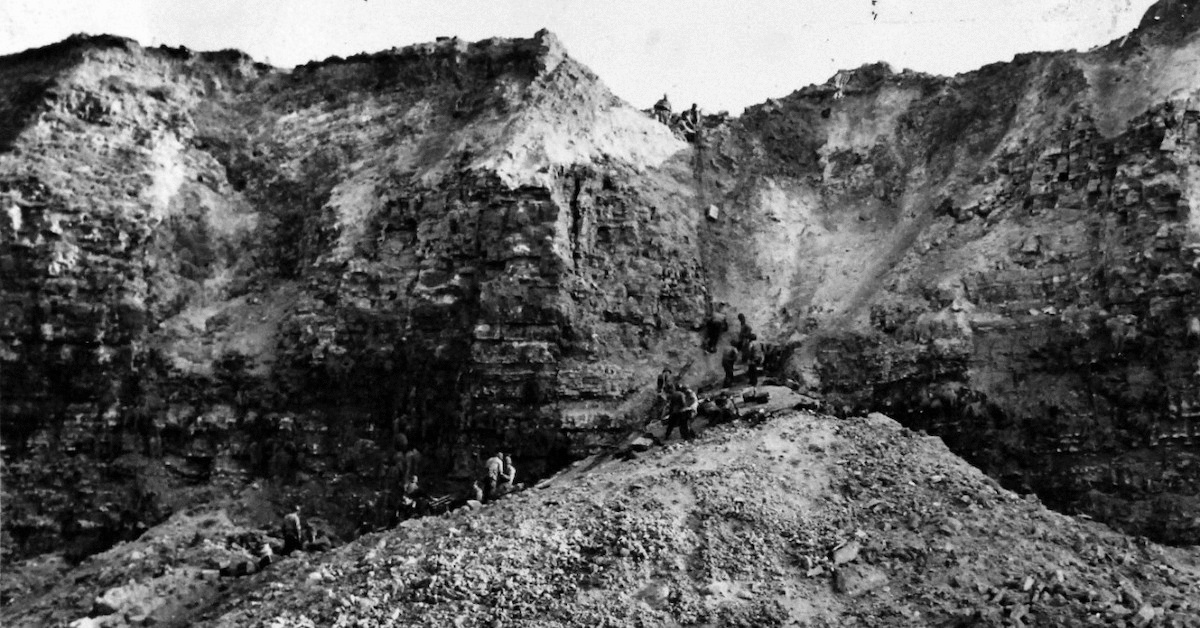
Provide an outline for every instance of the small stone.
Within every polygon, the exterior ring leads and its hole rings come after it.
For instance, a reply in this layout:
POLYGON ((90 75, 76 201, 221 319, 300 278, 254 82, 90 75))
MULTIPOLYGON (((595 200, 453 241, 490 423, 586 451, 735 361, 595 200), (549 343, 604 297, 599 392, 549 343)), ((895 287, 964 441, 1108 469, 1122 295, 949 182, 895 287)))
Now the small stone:
POLYGON ((1148 604, 1144 604, 1132 619, 1134 626, 1141 628, 1150 624, 1154 619, 1157 613, 1155 609, 1148 604))
POLYGON ((852 562, 857 558, 862 546, 856 541, 851 541, 833 552, 832 557, 834 565, 839 565, 852 562))

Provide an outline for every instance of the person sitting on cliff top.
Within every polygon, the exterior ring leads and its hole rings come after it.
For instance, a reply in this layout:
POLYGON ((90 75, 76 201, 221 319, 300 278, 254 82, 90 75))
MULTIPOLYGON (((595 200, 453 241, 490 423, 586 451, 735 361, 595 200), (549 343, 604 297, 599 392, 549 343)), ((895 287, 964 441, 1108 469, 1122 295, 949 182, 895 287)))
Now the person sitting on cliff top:
POLYGON ((653 111, 655 119, 665 125, 669 125, 672 111, 672 107, 665 92, 662 98, 654 104, 653 111))

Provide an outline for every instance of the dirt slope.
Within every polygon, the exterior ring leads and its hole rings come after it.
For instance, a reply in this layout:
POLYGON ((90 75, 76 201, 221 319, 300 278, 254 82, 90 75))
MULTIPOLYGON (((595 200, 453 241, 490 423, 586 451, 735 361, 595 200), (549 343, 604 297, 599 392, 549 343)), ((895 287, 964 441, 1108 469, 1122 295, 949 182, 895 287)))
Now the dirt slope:
POLYGON ((603 459, 480 509, 406 522, 395 530, 366 536, 329 554, 289 558, 256 575, 234 581, 199 624, 218 626, 558 626, 1123 625, 1200 626, 1200 554, 1127 537, 1084 519, 1064 516, 1006 490, 949 452, 940 440, 909 431, 883 416, 842 420, 787 410, 788 390, 774 389, 776 409, 759 425, 737 424, 705 430, 697 441, 652 449, 629 460, 603 459))

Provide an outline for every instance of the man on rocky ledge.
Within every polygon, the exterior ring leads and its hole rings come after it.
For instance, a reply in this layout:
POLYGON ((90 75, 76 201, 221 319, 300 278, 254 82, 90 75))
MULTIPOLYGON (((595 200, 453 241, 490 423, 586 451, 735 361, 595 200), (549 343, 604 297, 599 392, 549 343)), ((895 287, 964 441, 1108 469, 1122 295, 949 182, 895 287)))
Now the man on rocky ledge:
POLYGON ((667 96, 664 92, 663 98, 656 102, 653 108, 653 113, 656 120, 665 125, 669 125, 672 112, 672 106, 667 96))

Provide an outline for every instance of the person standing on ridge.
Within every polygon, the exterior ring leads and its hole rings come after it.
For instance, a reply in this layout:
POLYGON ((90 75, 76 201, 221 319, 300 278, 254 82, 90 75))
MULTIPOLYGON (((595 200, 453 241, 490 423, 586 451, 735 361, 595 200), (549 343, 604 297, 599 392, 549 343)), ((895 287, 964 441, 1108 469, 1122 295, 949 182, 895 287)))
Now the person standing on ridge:
POLYGON ((695 142, 698 137, 700 128, 700 117, 697 104, 693 103, 690 109, 684 111, 680 116, 680 127, 684 133, 686 139, 690 142, 695 142))
POLYGON ((663 98, 655 103, 653 109, 654 118, 664 125, 669 125, 672 111, 672 107, 665 92, 663 98))

